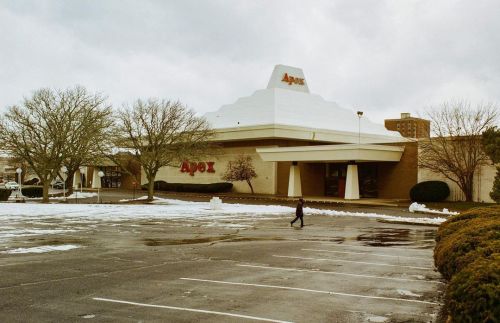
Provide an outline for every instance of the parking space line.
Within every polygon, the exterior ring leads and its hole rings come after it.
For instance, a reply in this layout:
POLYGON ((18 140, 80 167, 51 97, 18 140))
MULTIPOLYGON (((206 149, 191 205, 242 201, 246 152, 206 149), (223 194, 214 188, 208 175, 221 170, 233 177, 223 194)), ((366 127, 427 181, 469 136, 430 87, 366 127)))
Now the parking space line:
POLYGON ((268 322, 285 323, 291 323, 293 322, 265 318, 245 315, 225 312, 197 309, 190 308, 161 305, 141 303, 128 301, 111 299, 106 298, 94 297, 93 299, 97 301, 102 301, 116 303, 131 305, 137 306, 158 308, 176 310, 201 313, 218 315, 249 319, 250 320, 264 321, 268 322))
POLYGON ((242 283, 222 281, 201 279, 191 278, 179 278, 183 280, 213 283, 219 284, 223 284, 241 286, 246 286, 268 288, 299 291, 324 294, 341 296, 362 298, 382 300, 398 301, 405 302, 418 303, 434 305, 442 305, 435 302, 416 300, 399 298, 395 298, 379 296, 374 296, 344 293, 330 291, 309 289, 292 287, 273 285, 258 284, 246 283, 242 283))
POLYGON ((317 249, 304 249, 306 248, 300 250, 309 251, 315 251, 319 252, 336 253, 349 254, 366 255, 378 256, 382 257, 399 258, 417 259, 424 260, 429 260, 429 258, 418 257, 402 256, 391 255, 377 254, 370 253, 364 252, 358 252, 338 251, 329 250, 317 249))
POLYGON ((307 260, 328 261, 347 262, 351 263, 364 264, 382 266, 398 267, 405 268, 417 269, 428 270, 433 270, 433 268, 429 267, 419 267, 415 266, 399 265, 391 264, 379 263, 365 262, 346 260, 342 259, 330 258, 321 258, 303 257, 291 256, 277 255, 273 255, 273 257, 286 258, 296 259, 307 260))
POLYGON ((314 270, 295 268, 274 267, 270 266, 251 265, 241 264, 237 264, 236 266, 253 268, 257 268, 273 270, 293 271, 302 272, 314 273, 325 274, 340 275, 356 277, 360 277, 374 279, 379 279, 401 281, 408 281, 415 282, 424 283, 445 284, 439 281, 433 280, 425 280, 413 279, 399 278, 378 276, 357 274, 330 271, 314 270))

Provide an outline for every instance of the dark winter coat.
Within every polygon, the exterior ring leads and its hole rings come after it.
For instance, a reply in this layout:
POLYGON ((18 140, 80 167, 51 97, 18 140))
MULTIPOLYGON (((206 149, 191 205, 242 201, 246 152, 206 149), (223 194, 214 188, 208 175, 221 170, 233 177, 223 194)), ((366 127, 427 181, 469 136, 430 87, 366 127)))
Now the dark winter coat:
POLYGON ((296 216, 299 217, 303 217, 303 203, 299 202, 297 205, 296 210, 296 216))

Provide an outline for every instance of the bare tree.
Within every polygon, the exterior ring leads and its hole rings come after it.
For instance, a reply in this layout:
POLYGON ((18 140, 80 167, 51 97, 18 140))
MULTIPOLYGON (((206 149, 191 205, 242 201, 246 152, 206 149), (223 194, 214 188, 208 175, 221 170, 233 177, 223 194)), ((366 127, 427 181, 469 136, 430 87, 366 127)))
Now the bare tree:
MULTIPOLYGON (((43 201, 48 203, 48 192, 50 184, 58 175, 62 165, 78 153, 85 155, 84 151, 98 139, 104 125, 98 119, 110 115, 110 108, 105 106, 101 96, 88 94, 84 88, 76 87, 62 91, 57 91, 49 89, 42 89, 35 91, 31 97, 24 99, 22 105, 10 107, 0 122, 0 141, 4 143, 4 148, 13 158, 24 161, 39 178, 43 185, 43 201)), ((88 155, 94 151, 87 151, 88 155)))
POLYGON ((154 193, 154 183, 157 173, 161 167, 172 166, 177 166, 183 161, 194 157, 198 158, 209 154, 211 148, 210 139, 215 135, 206 120, 195 115, 193 111, 188 109, 179 102, 175 102, 164 100, 150 99, 146 101, 138 100, 130 107, 126 107, 118 113, 117 137, 116 146, 125 151, 129 151, 134 159, 141 165, 148 181, 148 200, 152 200, 154 193))
POLYGON ((483 149, 481 143, 481 134, 488 128, 494 125, 497 117, 497 107, 492 104, 479 104, 473 109, 468 101, 455 101, 444 103, 439 107, 427 111, 426 115, 430 119, 432 128, 432 136, 428 139, 419 142, 419 166, 441 175, 457 184, 463 193, 467 201, 473 201, 473 184, 474 174, 477 169, 489 160, 483 149))
POLYGON ((234 160, 229 162, 227 166, 226 170, 222 177, 223 180, 228 181, 245 181, 249 185, 252 194, 254 194, 254 190, 250 180, 257 177, 251 156, 240 155, 234 160))
POLYGON ((62 97, 69 109, 73 110, 70 117, 71 121, 71 126, 65 140, 63 165, 67 168, 66 186, 69 190, 69 195, 73 190, 73 181, 74 175, 80 166, 89 165, 95 165, 105 160, 105 156, 108 152, 112 144, 113 116, 111 106, 106 103, 106 98, 99 94, 92 94, 82 87, 77 87, 64 93, 62 97))

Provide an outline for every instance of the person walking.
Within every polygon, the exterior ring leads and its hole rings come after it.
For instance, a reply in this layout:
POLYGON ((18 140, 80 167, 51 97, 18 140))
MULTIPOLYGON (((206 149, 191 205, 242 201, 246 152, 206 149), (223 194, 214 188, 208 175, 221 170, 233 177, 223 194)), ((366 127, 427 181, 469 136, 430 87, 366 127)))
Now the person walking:
POLYGON ((304 225, 303 220, 303 206, 305 202, 304 201, 302 198, 300 198, 296 208, 296 216, 294 220, 290 222, 290 223, 293 228, 293 225, 299 218, 301 222, 301 227, 305 226, 304 225))

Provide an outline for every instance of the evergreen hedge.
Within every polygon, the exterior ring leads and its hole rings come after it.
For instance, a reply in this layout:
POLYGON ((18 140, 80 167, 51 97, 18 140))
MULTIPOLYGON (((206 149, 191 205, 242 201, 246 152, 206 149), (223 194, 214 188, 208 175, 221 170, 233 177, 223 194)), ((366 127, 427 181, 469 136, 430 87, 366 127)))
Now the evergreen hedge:
POLYGON ((438 202, 443 200, 447 198, 450 194, 450 190, 448 186, 445 182, 439 181, 426 181, 424 182, 418 183, 411 188, 410 193, 410 197, 412 201, 421 202, 438 202))
POLYGON ((492 259, 487 259, 479 258, 454 276, 447 289, 446 296, 449 313, 452 318, 453 322, 497 322, 500 318, 500 257, 498 254, 492 259))
POLYGON ((500 253, 500 221, 498 219, 488 219, 478 218, 467 221, 467 223, 455 232, 449 235, 436 246, 434 254, 435 264, 438 269, 446 279, 451 279, 452 276, 471 263, 478 257, 490 257, 496 253, 500 253))
POLYGON ((452 322, 498 322, 500 298, 500 206, 475 208, 452 217, 439 227, 436 238, 437 243, 434 252, 434 258, 436 266, 443 276, 450 281, 446 293, 446 303, 452 322))
POLYGON ((30 198, 35 198, 42 197, 43 195, 43 187, 37 186, 23 186, 21 189, 23 197, 24 196, 30 198))
MULTIPOLYGON (((164 181, 155 181, 154 186, 155 190, 161 191, 182 192, 207 193, 218 193, 229 192, 232 190, 233 184, 224 182, 219 183, 203 184, 179 183, 168 183, 164 181)), ((142 190, 147 190, 148 185, 147 183, 141 186, 142 190)))
POLYGON ((12 190, 4 188, 0 188, 0 201, 7 201, 10 196, 12 192, 12 190))

